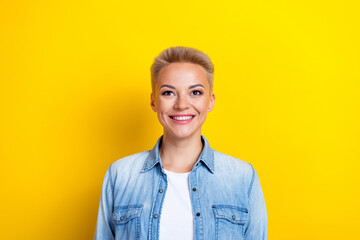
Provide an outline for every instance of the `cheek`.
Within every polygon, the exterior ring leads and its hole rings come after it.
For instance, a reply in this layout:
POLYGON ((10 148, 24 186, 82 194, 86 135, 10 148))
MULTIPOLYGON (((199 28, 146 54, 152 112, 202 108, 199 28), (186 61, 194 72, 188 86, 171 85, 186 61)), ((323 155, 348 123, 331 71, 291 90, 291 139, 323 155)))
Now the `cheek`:
POLYGON ((168 113, 169 115, 169 108, 168 104, 164 103, 159 103, 158 107, 158 111, 157 114, 160 121, 162 121, 166 120, 167 116, 168 113))
POLYGON ((172 105, 170 101, 159 101, 158 104, 159 111, 162 113, 167 113, 171 107, 172 105))
POLYGON ((204 100, 200 102, 197 104, 197 107, 198 111, 204 113, 202 112, 207 112, 210 102, 209 100, 204 100))

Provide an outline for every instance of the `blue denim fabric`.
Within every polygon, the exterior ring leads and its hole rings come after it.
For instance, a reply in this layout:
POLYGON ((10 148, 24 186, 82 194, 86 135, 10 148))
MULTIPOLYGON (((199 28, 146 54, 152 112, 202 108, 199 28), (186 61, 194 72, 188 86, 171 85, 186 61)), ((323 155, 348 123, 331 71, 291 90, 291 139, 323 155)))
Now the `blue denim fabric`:
MULTIPOLYGON (((258 176, 252 165, 246 162, 224 154, 210 148, 208 141, 205 137, 201 136, 204 147, 190 174, 190 194, 194 218, 194 239, 201 240, 222 239, 226 240, 235 239, 258 240, 267 239, 267 213, 264 198, 258 176)), ((158 148, 162 140, 162 135, 152 150, 139 153, 120 159, 111 164, 106 173, 103 183, 96 228, 95 239, 99 240, 122 239, 159 239, 159 227, 162 206, 167 187, 167 177, 162 166, 158 148)))

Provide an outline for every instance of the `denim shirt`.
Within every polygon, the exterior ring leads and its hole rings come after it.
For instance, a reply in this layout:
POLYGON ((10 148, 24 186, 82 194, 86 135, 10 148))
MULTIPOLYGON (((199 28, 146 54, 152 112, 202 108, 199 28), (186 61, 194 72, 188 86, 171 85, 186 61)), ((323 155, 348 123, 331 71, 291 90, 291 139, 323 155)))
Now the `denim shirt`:
MULTIPOLYGON (((258 240, 267 239, 267 213, 264 198, 258 176, 252 165, 242 160, 224 154, 210 148, 208 141, 202 134, 203 150, 189 175, 190 195, 194 220, 194 240, 228 239, 234 239, 258 240)), ((158 240, 161 211, 167 187, 167 176, 164 171, 159 153, 159 148, 163 136, 161 136, 152 150, 146 151, 122 158, 112 163, 105 174, 100 201, 95 236, 96 240, 125 239, 141 239, 158 240)))

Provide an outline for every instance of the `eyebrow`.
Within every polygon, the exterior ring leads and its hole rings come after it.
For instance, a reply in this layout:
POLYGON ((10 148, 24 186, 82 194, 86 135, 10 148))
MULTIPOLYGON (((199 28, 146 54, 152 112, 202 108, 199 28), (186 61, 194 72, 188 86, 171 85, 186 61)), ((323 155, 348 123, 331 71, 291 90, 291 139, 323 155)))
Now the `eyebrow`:
POLYGON ((196 84, 191 86, 188 88, 190 89, 198 87, 201 87, 205 89, 205 87, 201 84, 196 84))
POLYGON ((170 85, 165 84, 161 86, 160 89, 164 87, 168 87, 169 88, 174 89, 176 88, 170 85))
MULTIPOLYGON (((198 87, 201 87, 205 89, 205 87, 201 84, 194 84, 196 85, 192 85, 188 88, 190 89, 198 87)), ((177 89, 175 87, 167 84, 165 84, 161 86, 160 89, 164 87, 167 87, 173 89, 177 89)))

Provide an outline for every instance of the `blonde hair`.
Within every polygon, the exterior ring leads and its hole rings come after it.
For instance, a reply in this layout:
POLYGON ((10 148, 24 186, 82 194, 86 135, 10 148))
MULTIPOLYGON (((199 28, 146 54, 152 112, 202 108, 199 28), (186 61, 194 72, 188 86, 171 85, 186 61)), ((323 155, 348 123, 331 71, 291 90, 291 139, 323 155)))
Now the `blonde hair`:
POLYGON ((177 46, 178 47, 170 47, 164 50, 155 58, 153 63, 151 66, 151 78, 152 90, 154 93, 155 85, 156 81, 159 73, 162 68, 167 66, 172 63, 183 62, 191 63, 200 65, 205 69, 209 83, 210 87, 210 92, 212 92, 213 86, 214 71, 214 67, 208 55, 203 52, 193 48, 177 46))

